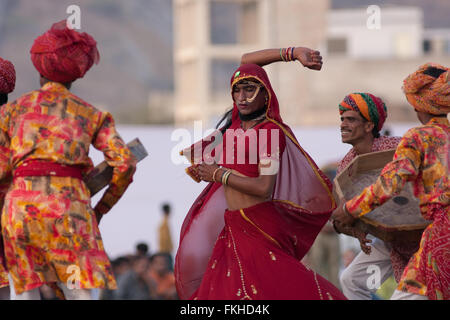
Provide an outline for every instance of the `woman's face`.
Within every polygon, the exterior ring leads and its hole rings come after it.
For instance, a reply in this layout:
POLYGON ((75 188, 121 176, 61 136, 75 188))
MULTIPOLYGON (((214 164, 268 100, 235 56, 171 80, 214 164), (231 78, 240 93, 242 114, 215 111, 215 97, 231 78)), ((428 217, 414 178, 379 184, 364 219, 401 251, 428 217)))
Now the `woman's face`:
POLYGON ((259 110, 265 106, 266 102, 267 93, 263 86, 259 82, 245 81, 241 81, 234 85, 232 92, 233 99, 239 111, 243 115, 247 115, 259 110))

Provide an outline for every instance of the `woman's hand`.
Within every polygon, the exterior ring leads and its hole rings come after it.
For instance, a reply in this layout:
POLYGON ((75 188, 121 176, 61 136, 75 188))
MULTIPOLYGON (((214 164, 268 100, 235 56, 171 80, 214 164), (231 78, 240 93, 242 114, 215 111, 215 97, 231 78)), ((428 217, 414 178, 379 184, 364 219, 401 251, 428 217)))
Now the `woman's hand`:
POLYGON ((303 66, 313 70, 321 70, 323 64, 322 60, 322 56, 321 56, 319 51, 314 50, 304 47, 296 47, 294 50, 294 59, 299 61, 303 66))
POLYGON ((216 171, 216 176, 215 178, 218 179, 222 176, 218 173, 220 173, 219 166, 215 164, 210 165, 203 163, 199 165, 198 166, 198 173, 201 180, 208 182, 214 182, 214 177, 213 176, 216 171))

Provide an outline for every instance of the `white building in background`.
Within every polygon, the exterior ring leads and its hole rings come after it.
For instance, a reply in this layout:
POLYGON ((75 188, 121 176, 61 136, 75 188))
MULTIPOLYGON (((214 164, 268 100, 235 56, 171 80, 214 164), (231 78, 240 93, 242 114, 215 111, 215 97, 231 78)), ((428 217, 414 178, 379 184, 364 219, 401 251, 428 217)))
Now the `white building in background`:
MULTIPOLYGON (((192 125, 193 120, 200 120, 209 125, 213 124, 231 105, 229 82, 232 72, 239 66, 242 53, 273 47, 305 45, 318 48, 325 36, 326 14, 329 7, 329 0, 294 0, 284 1, 262 0, 175 0, 173 4, 174 16, 174 34, 175 124, 192 125), (314 32, 304 32, 304 30, 314 30, 314 32)), ((307 83, 303 73, 296 68, 276 65, 265 68, 278 95, 292 104, 308 105, 307 83), (294 88, 293 83, 299 85, 294 88)), ((298 117, 296 108, 284 108, 285 116, 298 117), (289 114, 293 109, 295 114, 289 114)))
POLYGON ((314 105, 318 106, 321 115, 320 119, 311 113, 307 113, 307 121, 303 123, 312 124, 316 123, 331 124, 338 121, 336 114, 336 106, 346 94, 353 92, 369 92, 382 98, 388 107, 388 117, 387 122, 416 122, 416 116, 408 104, 401 89, 406 76, 416 70, 418 66, 428 62, 435 62, 444 65, 450 65, 450 29, 424 29, 422 8, 416 7, 407 7, 387 6, 379 8, 379 28, 368 28, 368 21, 373 23, 373 11, 365 7, 350 9, 331 10, 328 14, 327 37, 323 47, 324 67, 320 74, 312 74, 310 95, 314 105))
POLYGON ((327 31, 326 52, 330 54, 340 54, 345 55, 349 58, 354 59, 368 58, 372 59, 399 58, 411 58, 420 57, 423 52, 422 44, 423 42, 423 13, 421 9, 417 7, 381 7, 374 6, 376 11, 365 8, 331 10, 328 14, 328 24, 327 31))
POLYGON ((337 107, 344 96, 352 92, 370 92, 382 98, 390 110, 387 122, 412 122, 416 120, 414 113, 407 103, 401 89, 403 79, 420 65, 430 61, 450 66, 450 30, 424 29, 422 9, 415 7, 381 6, 379 14, 380 29, 367 27, 374 12, 365 7, 350 9, 330 10, 330 0, 174 0, 174 75, 175 83, 174 102, 174 121, 176 125, 192 126, 194 121, 200 120, 210 128, 231 105, 229 82, 232 73, 239 65, 242 54, 262 49, 295 46, 305 46, 319 49, 324 57, 324 66, 320 72, 309 70, 296 63, 278 63, 265 67, 281 106, 281 115, 291 125, 337 125, 339 121, 337 107))
POLYGON ((450 29, 425 29, 424 31, 423 50, 424 54, 429 55, 445 55, 450 56, 450 29))

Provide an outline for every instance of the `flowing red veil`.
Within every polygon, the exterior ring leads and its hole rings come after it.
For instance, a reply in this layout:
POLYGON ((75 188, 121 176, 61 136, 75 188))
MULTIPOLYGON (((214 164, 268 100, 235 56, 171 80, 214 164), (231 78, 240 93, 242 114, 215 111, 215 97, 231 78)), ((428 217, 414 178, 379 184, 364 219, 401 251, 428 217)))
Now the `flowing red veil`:
MULTIPOLYGON (((320 171, 315 163, 307 153, 301 147, 292 131, 281 119, 278 101, 266 73, 263 68, 253 64, 246 64, 237 69, 231 80, 231 89, 235 83, 244 79, 252 79, 261 82, 269 94, 268 106, 266 114, 267 119, 277 125, 286 136, 286 147, 281 156, 280 165, 272 199, 277 209, 278 215, 275 219, 287 227, 285 234, 290 240, 292 245, 288 250, 296 259, 301 260, 311 247, 315 239, 335 208, 335 203, 332 194, 332 185, 326 176, 320 171)), ((224 226, 224 213, 227 208, 222 185, 218 183, 209 183, 192 205, 185 219, 181 230, 179 246, 175 261, 175 271, 177 291, 181 299, 189 299, 200 284, 215 243, 219 234, 224 226)), ((193 153, 194 146, 204 148, 208 143, 206 138, 188 149, 193 153)), ((233 106, 232 121, 239 121, 238 110, 235 104, 233 106)))

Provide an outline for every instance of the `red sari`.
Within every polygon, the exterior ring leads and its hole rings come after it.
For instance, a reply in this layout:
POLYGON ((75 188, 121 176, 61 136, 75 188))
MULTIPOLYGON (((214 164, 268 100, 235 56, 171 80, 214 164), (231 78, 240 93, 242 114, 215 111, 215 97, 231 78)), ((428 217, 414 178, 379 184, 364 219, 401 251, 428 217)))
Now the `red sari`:
MULTIPOLYGON (((301 261, 312 245, 317 235, 330 216, 335 206, 331 191, 331 184, 309 156, 300 146, 290 128, 283 123, 279 113, 278 101, 264 70, 256 65, 248 64, 240 67, 232 77, 231 86, 243 79, 253 79, 263 84, 269 94, 266 117, 270 122, 269 130, 279 129, 281 143, 278 174, 271 201, 263 202, 251 207, 233 211, 227 210, 223 187, 218 183, 209 183, 194 203, 186 217, 181 230, 180 242, 175 261, 175 275, 178 294, 181 299, 214 299, 218 300, 245 299, 271 300, 288 299, 294 300, 345 299, 344 295, 329 282, 303 265, 301 261)), ((243 173, 252 172, 253 163, 238 164, 235 162, 222 165, 243 173)), ((234 105, 232 128, 237 128, 240 122, 236 105, 234 105)), ((203 150, 208 143, 203 141, 190 148, 200 146, 203 150)), ((225 137, 222 145, 219 150, 227 143, 225 137)), ((197 164, 194 157, 190 160, 197 164)))

